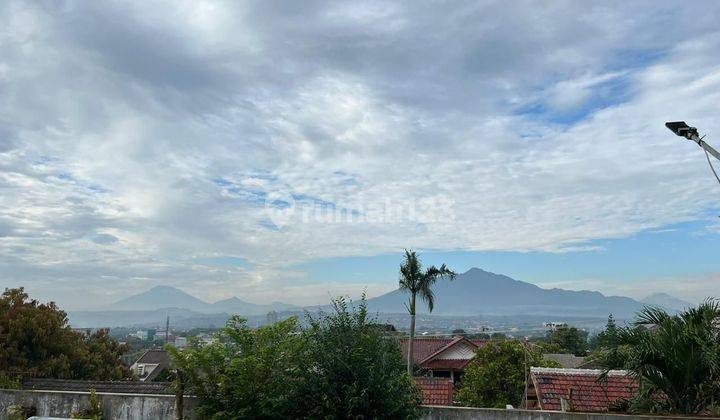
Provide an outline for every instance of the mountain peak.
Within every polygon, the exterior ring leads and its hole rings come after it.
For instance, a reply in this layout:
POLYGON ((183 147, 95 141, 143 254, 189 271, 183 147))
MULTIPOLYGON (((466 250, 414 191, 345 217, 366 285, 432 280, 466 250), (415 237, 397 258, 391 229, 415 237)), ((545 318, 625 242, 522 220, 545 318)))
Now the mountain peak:
MULTIPOLYGON (((626 318, 631 316, 642 306, 637 301, 624 297, 607 297, 598 292, 557 289, 545 289, 533 284, 514 279, 505 275, 493 273, 476 267, 456 276, 454 281, 439 280, 434 287, 435 299, 435 314, 467 316, 472 315, 554 315, 561 313, 569 315, 606 317, 611 312, 626 318)), ((404 313, 404 306, 407 296, 403 291, 396 290, 387 294, 368 300, 370 310, 387 313, 404 313)), ((427 313, 427 307, 420 305, 417 312, 427 313)))

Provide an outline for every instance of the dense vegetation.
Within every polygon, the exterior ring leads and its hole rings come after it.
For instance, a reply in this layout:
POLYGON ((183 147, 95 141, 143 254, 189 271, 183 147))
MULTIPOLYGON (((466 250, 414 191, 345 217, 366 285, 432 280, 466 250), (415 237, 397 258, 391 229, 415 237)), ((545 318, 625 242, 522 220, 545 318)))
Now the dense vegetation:
POLYGON ((529 370, 531 366, 551 367, 560 367, 556 362, 544 361, 538 348, 531 348, 522 342, 513 340, 490 342, 478 348, 474 359, 468 366, 462 380, 462 385, 458 394, 458 400, 464 406, 505 408, 506 404, 512 404, 517 407, 521 404, 524 396, 526 381, 529 376, 529 370))
POLYGON ((630 370, 639 381, 640 389, 635 399, 630 402, 629 410, 638 412, 699 414, 720 412, 720 304, 711 300, 673 316, 660 308, 644 308, 633 325, 620 328, 613 325, 605 331, 605 345, 599 353, 599 359, 608 369, 623 368, 630 370))
POLYGON ((586 356, 588 349, 588 332, 572 326, 564 326, 548 331, 544 337, 534 339, 533 342, 537 344, 542 348, 544 353, 570 353, 579 356, 586 356))
POLYGON ((0 297, 0 380, 7 383, 22 377, 45 377, 49 378, 110 380, 127 378, 131 376, 130 370, 122 363, 121 356, 127 349, 108 335, 106 331, 99 331, 88 337, 72 330, 68 324, 67 315, 53 303, 42 304, 26 295, 23 288, 6 290, 0 297))
POLYGON ((252 331, 240 318, 232 318, 217 336, 218 342, 202 347, 195 343, 181 352, 170 349, 174 362, 183 377, 186 389, 200 398, 199 414, 203 418, 223 419, 237 418, 414 418, 418 416, 421 396, 405 372, 399 346, 368 318, 364 299, 356 308, 343 299, 334 300, 332 313, 308 318, 308 327, 302 330, 294 318, 252 331))

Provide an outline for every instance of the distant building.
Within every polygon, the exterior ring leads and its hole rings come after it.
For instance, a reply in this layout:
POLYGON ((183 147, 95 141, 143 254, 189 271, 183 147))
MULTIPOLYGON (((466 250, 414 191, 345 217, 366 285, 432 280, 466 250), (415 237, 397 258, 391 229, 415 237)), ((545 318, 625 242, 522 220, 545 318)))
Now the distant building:
POLYGON ((148 336, 147 331, 142 330, 138 330, 137 332, 129 334, 130 335, 144 341, 148 339, 148 336))
POLYGON ((167 352, 163 349, 149 349, 131 366, 131 370, 136 374, 141 381, 152 381, 169 368, 170 364, 170 358, 167 352))
POLYGON ((179 349, 181 349, 185 348, 187 344, 187 340, 186 337, 177 336, 174 340, 174 346, 179 349))
POLYGON ((278 316, 277 312, 273 310, 266 314, 266 325, 273 325, 277 323, 278 321, 278 316))
POLYGON ((639 383, 625 370, 610 370, 603 381, 598 380, 604 371, 599 369, 580 369, 546 368, 531 367, 531 382, 526 399, 526 408, 532 409, 560 411, 607 412, 613 405, 625 400, 631 400, 637 391, 639 383))
POLYGON ((553 330, 560 328, 564 328, 568 327, 568 324, 564 322, 545 322, 544 325, 547 328, 549 328, 553 330))

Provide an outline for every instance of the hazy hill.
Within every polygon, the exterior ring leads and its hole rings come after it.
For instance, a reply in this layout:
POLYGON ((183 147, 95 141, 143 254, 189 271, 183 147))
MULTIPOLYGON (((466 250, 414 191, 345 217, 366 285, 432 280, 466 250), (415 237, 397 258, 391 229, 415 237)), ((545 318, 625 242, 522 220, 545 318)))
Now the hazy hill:
POLYGON ((133 311, 138 311, 155 310, 159 308, 180 308, 195 311, 204 312, 211 308, 209 304, 179 289, 168 286, 156 286, 149 290, 129 297, 121 300, 109 306, 110 310, 133 311))
POLYGON ((216 312, 223 312, 240 314, 245 315, 257 315, 266 314, 273 310, 278 312, 287 311, 299 310, 300 308, 296 306, 279 302, 275 302, 266 305, 260 304, 255 304, 244 301, 236 297, 231 298, 219 301, 211 305, 211 309, 216 312))
POLYGON ((641 300, 642 303, 648 305, 657 306, 667 310, 680 311, 684 309, 693 305, 683 300, 674 297, 665 293, 655 293, 648 296, 641 300))
MULTIPOLYGON (((534 315, 545 314, 559 320, 563 315, 606 316, 611 313, 620 318, 630 318, 642 307, 641 303, 628 297, 606 296, 598 292, 590 291, 572 291, 561 289, 544 289, 532 284, 516 280, 509 277, 474 268, 459 275, 454 281, 440 280, 435 287, 435 307, 434 314, 443 315, 534 315)), ((405 311, 403 303, 407 301, 407 294, 397 290, 369 300, 370 309, 377 312, 394 313, 405 311)), ((426 305, 420 304, 417 312, 427 313, 426 305)))
POLYGON ((300 309, 295 306, 278 302, 266 305, 251 303, 234 297, 216 302, 211 304, 201 300, 179 289, 169 286, 156 286, 149 290, 123 299, 109 306, 110 311, 152 311, 161 308, 178 308, 206 314, 224 313, 246 315, 261 315, 273 310, 280 312, 300 309))

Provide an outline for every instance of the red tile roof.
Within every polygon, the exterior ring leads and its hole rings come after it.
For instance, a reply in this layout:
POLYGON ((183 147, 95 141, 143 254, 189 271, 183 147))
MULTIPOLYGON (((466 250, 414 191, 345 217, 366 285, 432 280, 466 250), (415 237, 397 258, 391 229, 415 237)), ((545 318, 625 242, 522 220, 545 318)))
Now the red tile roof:
MULTIPOLYGON (((415 338, 413 345, 413 359, 414 363, 418 364, 433 356, 462 341, 468 341, 478 347, 485 344, 488 340, 480 339, 466 339, 462 337, 455 337, 441 338, 433 337, 431 338, 415 338)), ((407 361, 407 354, 408 338, 402 338, 400 339, 403 356, 403 360, 407 361)))
POLYGON ((628 400, 633 397, 638 387, 637 382, 625 371, 611 370, 604 381, 598 381, 603 370, 579 369, 544 368, 532 367, 531 372, 531 378, 536 391, 540 409, 546 410, 561 410, 561 398, 568 400, 572 411, 589 412, 607 412, 613 402, 624 399, 628 400))
POLYGON ((417 377, 413 379, 414 383, 422 390, 423 396, 423 405, 452 406, 453 402, 453 382, 446 378, 417 377))

